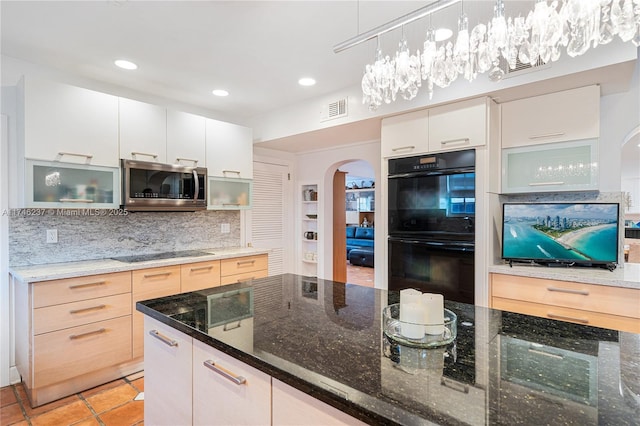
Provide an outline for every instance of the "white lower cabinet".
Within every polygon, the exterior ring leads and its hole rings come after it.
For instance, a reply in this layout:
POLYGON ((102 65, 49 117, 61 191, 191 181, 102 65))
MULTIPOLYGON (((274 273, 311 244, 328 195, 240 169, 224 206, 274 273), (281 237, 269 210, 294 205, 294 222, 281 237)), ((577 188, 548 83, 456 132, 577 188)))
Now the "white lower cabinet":
POLYGON ((289 425, 296 426, 300 425, 315 426, 346 425, 363 425, 365 424, 343 412, 296 389, 276 379, 272 379, 272 425, 289 425))
MULTIPOLYGON (((145 386, 147 390, 145 394, 144 415, 145 423, 151 425, 187 425, 192 423, 192 338, 145 315, 144 321, 145 329, 144 333, 145 359, 145 386)), ((211 401, 218 396, 209 395, 211 401)))
POLYGON ((271 377, 256 369, 199 341, 193 340, 193 425, 268 425, 271 421, 271 377))

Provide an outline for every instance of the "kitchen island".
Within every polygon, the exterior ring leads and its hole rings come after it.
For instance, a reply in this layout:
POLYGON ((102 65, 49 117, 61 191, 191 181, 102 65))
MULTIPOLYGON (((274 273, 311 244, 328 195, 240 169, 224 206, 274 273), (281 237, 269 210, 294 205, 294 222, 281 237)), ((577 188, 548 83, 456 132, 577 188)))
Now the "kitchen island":
POLYGON ((457 314, 457 339, 447 346, 433 349, 416 349, 402 346, 383 335, 382 307, 398 301, 399 293, 290 274, 284 274, 226 286, 139 302, 136 309, 145 315, 145 423, 213 424, 302 424, 352 423, 385 424, 638 424, 640 413, 640 335, 556 321, 446 301, 445 307, 457 314))

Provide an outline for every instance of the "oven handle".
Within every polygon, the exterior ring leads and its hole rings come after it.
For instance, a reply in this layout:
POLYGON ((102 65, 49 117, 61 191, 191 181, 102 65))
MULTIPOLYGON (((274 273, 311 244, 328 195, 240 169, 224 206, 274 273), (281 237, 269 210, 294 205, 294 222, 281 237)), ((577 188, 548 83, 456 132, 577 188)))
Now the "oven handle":
POLYGON ((431 176, 448 175, 466 173, 474 173, 476 168, 461 168, 459 169, 437 169, 425 171, 413 172, 390 174, 388 176, 389 179, 406 178, 414 178, 418 177, 431 176))
POLYGON ((452 251, 475 252, 475 245, 472 243, 455 243, 447 242, 429 241, 410 239, 401 238, 393 237, 388 237, 389 242, 396 242, 406 244, 411 244, 427 246, 435 248, 442 250, 452 251))

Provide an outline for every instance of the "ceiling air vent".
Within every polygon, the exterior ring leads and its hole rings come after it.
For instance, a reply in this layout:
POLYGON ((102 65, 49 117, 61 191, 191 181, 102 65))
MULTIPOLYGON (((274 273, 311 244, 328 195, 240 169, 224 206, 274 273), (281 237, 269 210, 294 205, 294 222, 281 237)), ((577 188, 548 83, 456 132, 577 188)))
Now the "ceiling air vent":
POLYGON ((321 114, 321 121, 326 121, 338 118, 348 116, 348 99, 344 98, 334 102, 329 103, 324 105, 321 114))
POLYGON ((506 71, 505 72, 504 78, 507 78, 516 76, 530 72, 537 71, 551 67, 551 62, 545 63, 539 58, 537 62, 534 65, 522 63, 519 59, 517 59, 515 68, 511 69, 504 58, 501 58, 499 67, 506 71))

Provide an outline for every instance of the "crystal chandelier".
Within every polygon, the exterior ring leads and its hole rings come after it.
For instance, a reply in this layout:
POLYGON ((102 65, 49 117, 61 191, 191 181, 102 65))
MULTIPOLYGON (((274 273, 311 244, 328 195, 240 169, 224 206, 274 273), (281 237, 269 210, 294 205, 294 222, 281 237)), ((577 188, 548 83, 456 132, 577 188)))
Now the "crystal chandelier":
POLYGON ((336 52, 371 38, 378 37, 378 45, 374 62, 365 66, 362 82, 363 102, 373 111, 383 104, 395 101, 398 95, 407 100, 413 99, 424 81, 431 99, 434 85, 443 88, 448 86, 460 76, 471 82, 481 73, 488 73, 489 80, 498 81, 505 75, 501 63, 506 63, 510 69, 515 69, 518 62, 531 66, 558 60, 563 49, 571 57, 582 55, 591 47, 609 43, 617 36, 624 42, 630 41, 636 46, 640 46, 640 0, 537 0, 533 8, 526 17, 504 17, 504 0, 496 0, 492 19, 486 24, 480 23, 470 30, 467 17, 463 12, 458 21, 458 33, 454 44, 450 41, 437 46, 432 28, 428 29, 422 52, 417 50, 412 54, 404 37, 405 24, 454 3, 448 0, 444 5, 433 4, 425 14, 415 15, 401 23, 393 21, 383 30, 355 41, 349 41, 335 47, 336 52), (379 34, 400 26, 403 28, 403 35, 397 52, 393 56, 383 55, 379 43, 379 34))

